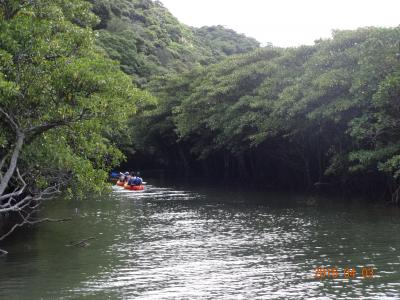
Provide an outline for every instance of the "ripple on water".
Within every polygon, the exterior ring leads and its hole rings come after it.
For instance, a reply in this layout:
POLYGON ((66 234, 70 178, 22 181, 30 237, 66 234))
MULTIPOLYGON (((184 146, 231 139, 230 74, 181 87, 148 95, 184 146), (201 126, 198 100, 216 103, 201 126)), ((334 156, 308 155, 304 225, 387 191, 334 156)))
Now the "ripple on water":
MULTIPOLYGON (((75 268, 83 267, 86 271, 97 264, 99 268, 65 290, 58 290, 58 296, 62 293, 67 298, 79 298, 89 296, 96 298, 151 299, 357 299, 398 299, 400 288, 399 278, 400 257, 397 251, 400 247, 399 224, 392 224, 389 228, 385 222, 377 222, 366 213, 343 209, 338 211, 321 208, 284 207, 267 204, 262 205, 244 201, 248 195, 244 193, 240 202, 231 202, 229 197, 205 195, 191 192, 147 185, 144 191, 129 191, 115 187, 113 195, 108 201, 114 205, 96 208, 85 214, 85 222, 91 221, 97 226, 102 226, 103 240, 79 253, 75 248, 77 258, 83 256, 95 247, 105 260, 90 261, 89 255, 75 268), (355 266, 358 271, 365 265, 376 267, 377 273, 373 279, 367 280, 358 275, 352 280, 342 277, 343 268, 355 266), (337 279, 315 280, 314 268, 338 266, 340 275, 337 279)), ((13 284, 21 290, 21 282, 9 280, 1 286, 10 289, 13 284)), ((87 228, 79 227, 82 232, 87 228)))
POLYGON ((134 200, 145 201, 145 222, 138 222, 130 215, 122 215, 118 221, 128 229, 136 226, 134 235, 127 236, 117 236, 109 251, 115 255, 119 264, 87 282, 75 292, 95 292, 100 290, 117 289, 125 296, 137 299, 189 299, 193 298, 224 299, 240 298, 265 299, 299 299, 303 298, 342 299, 349 297, 361 298, 373 295, 389 299, 399 295, 399 283, 380 281, 381 277, 394 276, 398 279, 398 261, 387 263, 395 251, 377 240, 373 245, 366 240, 362 229, 354 240, 354 226, 335 235, 335 216, 329 216, 324 220, 313 214, 309 215, 298 209, 269 209, 265 207, 232 206, 227 203, 210 203, 204 200, 204 196, 189 192, 147 186, 143 192, 135 193, 118 189, 115 193, 121 195, 120 201, 134 200), (382 270, 373 281, 368 282, 360 277, 350 280, 342 277, 323 281, 315 280, 313 270, 319 266, 336 266, 340 268, 350 265, 360 268, 373 261, 383 264, 385 261, 390 268, 386 271, 382 270), (387 248, 390 253, 381 251, 381 246, 387 248), (164 205, 171 200, 174 205, 164 205))

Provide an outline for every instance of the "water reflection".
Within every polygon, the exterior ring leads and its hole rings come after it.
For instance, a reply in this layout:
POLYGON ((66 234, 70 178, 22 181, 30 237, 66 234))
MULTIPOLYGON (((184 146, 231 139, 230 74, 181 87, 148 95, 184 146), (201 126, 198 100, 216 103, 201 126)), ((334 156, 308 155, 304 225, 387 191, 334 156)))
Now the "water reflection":
MULTIPOLYGON (((0 290, 0 296, 25 295, 21 289, 21 279, 47 282, 30 287, 35 295, 42 298, 74 298, 78 297, 140 299, 287 299, 318 298, 322 299, 367 298, 397 299, 400 294, 400 254, 399 224, 388 222, 394 216, 379 209, 362 209, 322 202, 310 207, 292 196, 284 195, 216 190, 194 192, 183 189, 162 188, 149 185, 144 191, 134 192, 116 188, 110 197, 82 204, 76 222, 65 229, 64 233, 69 239, 76 231, 81 236, 96 235, 96 241, 86 249, 67 249, 54 245, 54 238, 48 240, 53 250, 45 251, 39 247, 34 247, 38 258, 34 261, 18 258, 11 262, 0 261, 0 268, 16 267, 19 271, 0 277, 4 289, 0 290), (354 267, 358 270, 367 265, 378 269, 373 279, 363 279, 360 273, 353 279, 345 279, 342 273, 344 267, 354 267), (336 279, 315 280, 314 269, 320 266, 337 266, 340 274, 336 279), (49 266, 63 267, 64 276, 58 276, 49 266), (50 256, 59 260, 51 264, 47 263, 50 256), (27 264, 33 273, 23 272, 27 264), (79 264, 70 262, 79 258, 79 264)), ((44 243, 42 234, 33 240, 44 243)), ((40 227, 45 234, 51 227, 40 227)), ((53 213, 59 209, 64 206, 53 207, 53 213)))

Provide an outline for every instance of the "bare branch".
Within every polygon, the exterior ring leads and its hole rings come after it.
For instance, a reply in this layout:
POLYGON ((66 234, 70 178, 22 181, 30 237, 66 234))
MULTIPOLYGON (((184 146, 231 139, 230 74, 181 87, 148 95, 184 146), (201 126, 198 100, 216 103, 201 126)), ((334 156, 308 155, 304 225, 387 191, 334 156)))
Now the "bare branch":
POLYGON ((21 200, 17 201, 15 198, 11 197, 9 199, 7 203, 0 206, 0 213, 4 213, 14 211, 19 211, 23 209, 28 205, 31 204, 29 203, 35 199, 31 196, 26 196, 21 200))
POLYGON ((43 201, 47 201, 53 199, 56 195, 60 194, 63 186, 67 185, 70 179, 66 174, 61 174, 57 177, 54 178, 54 183, 38 193, 32 192, 34 191, 29 191, 29 194, 22 199, 18 199, 17 197, 22 195, 26 190, 27 184, 17 168, 16 174, 17 173, 19 179, 23 184, 23 186, 14 190, 13 192, 0 196, 0 213, 12 212, 18 212, 22 211, 29 206, 32 210, 31 204, 35 202, 39 203, 43 201), (8 199, 7 203, 1 203, 1 201, 5 200, 8 199))
MULTIPOLYGON (((16 169, 19 180, 22 182, 23 186, 20 188, 19 189, 17 188, 11 193, 10 193, 0 196, 0 202, 6 199, 11 199, 8 201, 12 200, 12 198, 20 196, 24 191, 27 185, 20 173, 18 168, 16 169)), ((9 202, 5 205, 1 205, 0 203, 0 207, 6 207, 9 202)))
POLYGON ((0 241, 4 240, 7 237, 12 233, 18 228, 28 224, 31 225, 33 225, 45 222, 64 222, 73 220, 71 218, 57 219, 46 218, 37 220, 30 221, 29 218, 30 218, 32 213, 29 213, 27 216, 23 217, 23 219, 21 223, 16 224, 6 233, 0 237, 0 241))
MULTIPOLYGON (((0 196, 0 201, 2 201, 6 199, 11 199, 15 197, 20 196, 24 191, 26 187, 26 185, 23 186, 23 187, 18 190, 14 190, 14 192, 10 193, 0 196)), ((1 205, 0 203, 0 207, 4 207, 6 205, 1 205)))
POLYGON ((24 179, 23 180, 23 176, 20 174, 19 169, 17 166, 16 170, 18 178, 22 183, 23 185, 27 185, 24 179))
MULTIPOLYGON (((15 231, 16 229, 25 225, 34 225, 39 223, 48 222, 61 222, 68 221, 71 219, 53 219, 49 218, 39 219, 32 219, 33 214, 39 211, 38 210, 43 201, 48 200, 54 198, 56 194, 60 193, 60 188, 68 181, 63 177, 58 178, 58 182, 54 183, 54 185, 50 186, 42 191, 36 196, 29 195, 25 197, 21 200, 14 198, 22 193, 23 189, 25 189, 26 183, 18 169, 17 168, 16 172, 19 179, 24 185, 24 187, 20 189, 6 195, 0 198, 0 200, 9 199, 6 203, 0 205, 0 213, 11 212, 15 212, 19 214, 21 220, 19 223, 15 224, 4 234, 0 237, 0 241, 4 240, 7 237, 15 231)), ((0 255, 5 253, 0 251, 0 255)))

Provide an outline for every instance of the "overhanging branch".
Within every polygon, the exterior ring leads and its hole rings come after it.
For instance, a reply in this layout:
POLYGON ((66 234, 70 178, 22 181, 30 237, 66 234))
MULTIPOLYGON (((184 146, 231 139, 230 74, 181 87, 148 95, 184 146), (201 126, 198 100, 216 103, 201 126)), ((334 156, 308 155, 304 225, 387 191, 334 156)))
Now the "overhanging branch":
POLYGON ((11 126, 11 127, 15 132, 19 131, 20 127, 17 123, 4 109, 0 107, 0 113, 3 114, 8 121, 11 126))
POLYGON ((23 221, 19 223, 14 225, 8 232, 4 234, 0 237, 0 241, 2 241, 16 230, 16 229, 25 225, 33 225, 45 222, 64 222, 73 220, 70 218, 59 219, 43 218, 45 219, 31 220, 30 222, 29 218, 31 217, 31 214, 28 214, 28 216, 23 217, 23 221))

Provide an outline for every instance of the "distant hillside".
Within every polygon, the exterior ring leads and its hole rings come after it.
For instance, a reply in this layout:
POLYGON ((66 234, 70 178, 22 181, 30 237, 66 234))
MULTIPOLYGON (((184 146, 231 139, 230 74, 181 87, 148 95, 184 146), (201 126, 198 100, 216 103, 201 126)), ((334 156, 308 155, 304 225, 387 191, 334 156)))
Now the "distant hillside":
POLYGON ((139 85, 145 84, 152 75, 157 75, 169 72, 179 72, 187 70, 197 65, 206 65, 217 62, 229 55, 247 52, 259 47, 259 43, 255 39, 247 37, 232 30, 219 26, 196 28, 192 28, 181 23, 158 1, 146 0, 92 0, 94 12, 100 17, 101 21, 97 26, 98 34, 98 42, 106 51, 111 58, 119 61, 124 72, 133 76, 139 85))
POLYGON ((211 50, 212 52, 212 57, 218 60, 226 56, 248 52, 255 49, 259 47, 259 42, 252 38, 247 37, 243 34, 239 34, 233 30, 225 28, 220 25, 216 26, 206 26, 199 28, 191 28, 194 33, 196 38, 200 41, 201 45, 204 49, 211 50))

